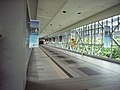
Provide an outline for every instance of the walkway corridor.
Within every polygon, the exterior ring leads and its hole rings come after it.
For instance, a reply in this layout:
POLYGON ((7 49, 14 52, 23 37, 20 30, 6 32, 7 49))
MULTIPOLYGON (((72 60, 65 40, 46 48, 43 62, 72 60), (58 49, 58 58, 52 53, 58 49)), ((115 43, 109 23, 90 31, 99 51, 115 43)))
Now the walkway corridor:
POLYGON ((97 62, 93 62, 95 59, 83 56, 82 58, 75 56, 76 54, 66 51, 51 47, 47 46, 40 46, 40 48, 33 49, 31 54, 29 66, 28 71, 28 78, 26 88, 26 90, 120 90, 120 70, 117 68, 120 68, 120 65, 109 62, 98 60, 97 62), (73 77, 71 77, 67 74, 69 73, 70 75, 73 77), (65 71, 69 72, 67 73, 65 72, 64 74, 64 71, 65 71), (109 67, 112 65, 112 68, 109 67), (66 58, 62 58, 62 56, 64 57, 66 58), (59 65, 61 66, 59 69, 59 65), (62 71, 61 69, 62 66, 62 71), (84 59, 86 60, 83 60, 84 59), (71 61, 72 60, 74 61, 71 61))

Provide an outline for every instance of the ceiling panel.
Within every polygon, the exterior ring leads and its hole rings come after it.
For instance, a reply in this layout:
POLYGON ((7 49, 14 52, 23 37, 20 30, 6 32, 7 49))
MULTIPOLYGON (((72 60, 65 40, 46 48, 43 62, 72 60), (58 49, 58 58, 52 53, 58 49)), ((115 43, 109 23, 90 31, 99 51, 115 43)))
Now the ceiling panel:
POLYGON ((59 9, 60 11, 62 7, 63 7, 67 0, 38 0, 38 5, 37 16, 37 20, 38 18, 41 22, 41 28, 40 28, 42 32, 44 30, 46 26, 48 26, 52 19, 56 16, 59 11, 59 9))
POLYGON ((40 36, 45 36, 51 34, 60 30, 66 27, 79 21, 89 17, 100 12, 117 4, 120 2, 120 0, 38 0, 38 6, 37 15, 37 19, 39 19, 41 23, 40 30, 40 36), (63 13, 63 11, 66 11, 66 13, 63 13))

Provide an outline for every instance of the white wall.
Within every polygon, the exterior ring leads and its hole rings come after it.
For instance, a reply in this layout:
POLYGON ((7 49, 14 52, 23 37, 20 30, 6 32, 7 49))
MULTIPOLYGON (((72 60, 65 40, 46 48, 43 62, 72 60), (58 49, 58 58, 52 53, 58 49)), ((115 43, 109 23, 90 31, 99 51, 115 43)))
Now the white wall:
POLYGON ((24 90, 24 89, 26 82, 26 68, 27 70, 26 62, 27 56, 26 56, 27 54, 29 58, 30 50, 25 43, 26 39, 27 32, 26 29, 26 0, 0 0, 0 33, 4 34, 4 38, 0 39, 0 90, 24 90), (28 54, 26 53, 25 55, 25 52, 28 52, 28 54))

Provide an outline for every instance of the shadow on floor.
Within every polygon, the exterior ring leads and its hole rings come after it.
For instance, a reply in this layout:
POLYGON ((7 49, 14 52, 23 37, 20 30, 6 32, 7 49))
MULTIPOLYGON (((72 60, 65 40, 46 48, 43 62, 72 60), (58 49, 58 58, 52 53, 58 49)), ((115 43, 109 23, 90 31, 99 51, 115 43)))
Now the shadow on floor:
MULTIPOLYGON (((50 81, 48 81, 49 83, 46 82, 46 81, 44 82, 44 81, 43 82, 33 82, 33 81, 27 81, 26 90, 88 90, 88 89, 84 89, 80 87, 79 85, 76 86, 76 85, 73 84, 72 85, 67 83, 50 83, 50 81), (46 83, 45 83, 46 82, 46 83)), ((51 82, 54 82, 54 80, 51 80, 51 82)))

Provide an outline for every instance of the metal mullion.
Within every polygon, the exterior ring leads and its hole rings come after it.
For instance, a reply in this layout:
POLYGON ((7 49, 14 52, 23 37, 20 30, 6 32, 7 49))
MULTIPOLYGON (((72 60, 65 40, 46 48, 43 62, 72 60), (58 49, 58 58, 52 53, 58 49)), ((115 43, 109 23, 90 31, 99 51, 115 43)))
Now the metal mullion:
POLYGON ((90 41, 89 36, 90 36, 89 31, 89 24, 88 27, 88 45, 89 43, 89 39, 90 41))
POLYGON ((68 50, 68 44, 67 46, 68 40, 68 30, 66 33, 66 41, 65 45, 66 43, 66 47, 68 50))
MULTIPOLYGON (((79 27, 79 39, 80 39, 80 36, 81 36, 81 28, 79 27)), ((79 42, 79 46, 78 47, 79 49, 78 50, 80 50, 80 42, 79 42)), ((80 40, 79 40, 80 41, 80 40)))
POLYGON ((98 21, 98 23, 104 30, 103 24, 103 20, 102 19, 102 23, 101 25, 98 21))
POLYGON ((82 35, 81 41, 82 45, 82 52, 83 54, 84 45, 83 41, 84 43, 84 30, 83 29, 84 27, 83 26, 81 27, 82 35))
MULTIPOLYGON (((83 30, 84 34, 83 32, 83 42, 85 42, 86 30, 86 25, 84 25, 83 30)), ((86 44, 83 44, 86 52, 87 51, 88 51, 85 45, 86 44)))
MULTIPOLYGON (((80 36, 81 36, 81 30, 79 26, 79 29, 78 32, 79 32, 79 41, 80 41, 80 36)), ((80 44, 79 44, 79 46, 78 46, 78 50, 80 50, 80 44)), ((80 42, 79 43, 80 43, 80 42)))
POLYGON ((94 30, 93 28, 94 32, 94 48, 93 55, 95 52, 95 46, 96 48, 95 43, 96 35, 95 37, 96 29, 96 23, 94 23, 94 30))
POLYGON ((120 45, 114 38, 110 36, 112 40, 116 43, 119 48, 120 46, 120 45))
MULTIPOLYGON (((90 32, 89 26, 88 24, 88 49, 90 46, 89 47, 90 41, 90 35, 89 30, 90 32)), ((90 53, 90 50, 87 52, 90 53)))
MULTIPOLYGON (((120 23, 119 20, 120 22, 120 16, 118 14, 118 23, 120 23)), ((119 28, 120 29, 119 25, 118 26, 118 30, 119 28)), ((120 30, 119 30, 119 31, 120 31, 120 30)))
POLYGON ((83 34, 82 29, 81 27, 80 30, 81 34, 80 32, 81 36, 80 34, 79 38, 81 42, 82 48, 82 52, 83 50, 83 42, 82 38, 83 34))
POLYGON ((87 49, 85 45, 86 41, 86 25, 84 25, 84 45, 85 51, 86 53, 87 49))
MULTIPOLYGON (((119 28, 120 22, 119 21, 119 17, 118 15, 117 22, 118 20, 118 25, 115 26, 115 28, 113 28, 111 33, 109 34, 111 34, 115 31, 118 26, 119 28)), ((112 17, 112 19, 113 19, 113 18, 112 17)), ((113 23, 113 22, 112 21, 112 23, 113 23)))
MULTIPOLYGON (((111 53, 109 58, 112 58, 112 54, 113 44, 113 40, 114 39, 110 38, 111 44, 111 53)), ((111 27, 113 33, 113 18, 111 18, 111 22, 112 28, 111 27)), ((109 33, 111 38, 112 36, 113 38, 113 35, 109 33)))
POLYGON ((88 51, 88 50, 84 44, 85 51, 89 52, 88 51))
POLYGON ((95 55, 97 55, 98 52, 102 49, 103 45, 103 43, 100 48, 96 51, 95 55))
POLYGON ((97 28, 98 26, 98 35, 100 31, 99 31, 99 21, 97 25, 98 25, 97 28))
POLYGON ((117 26, 116 24, 116 26, 111 33, 112 34, 120 24, 120 21, 117 26))
MULTIPOLYGON (((115 45, 116 43, 118 47, 120 47, 119 43, 113 38, 113 33, 117 27, 118 27, 120 23, 119 21, 119 17, 118 15, 118 21, 117 19, 118 23, 118 24, 114 29, 113 26, 113 17, 112 20, 112 33, 111 31, 110 36, 112 41, 111 43, 112 45, 114 40, 115 43, 115 45)), ((112 49, 112 46, 111 47, 112 49)))
MULTIPOLYGON (((78 38, 78 33, 75 27, 75 37, 76 41, 78 39, 77 36, 78 38)), ((76 43, 75 52, 77 47, 78 47, 77 43, 77 41, 76 43)))
MULTIPOLYGON (((103 40, 103 36, 104 34, 103 31, 104 33, 103 29, 105 28, 102 28, 102 44, 104 43, 103 40)), ((103 25, 103 19, 102 21, 102 27, 103 25)))
POLYGON ((92 23, 91 25, 91 55, 92 53, 92 23))
POLYGON ((78 44, 80 40, 80 34, 79 36, 78 31, 75 32, 77 32, 78 39, 79 40, 75 43, 78 44))
POLYGON ((84 25, 83 27, 83 43, 84 41, 84 25))

